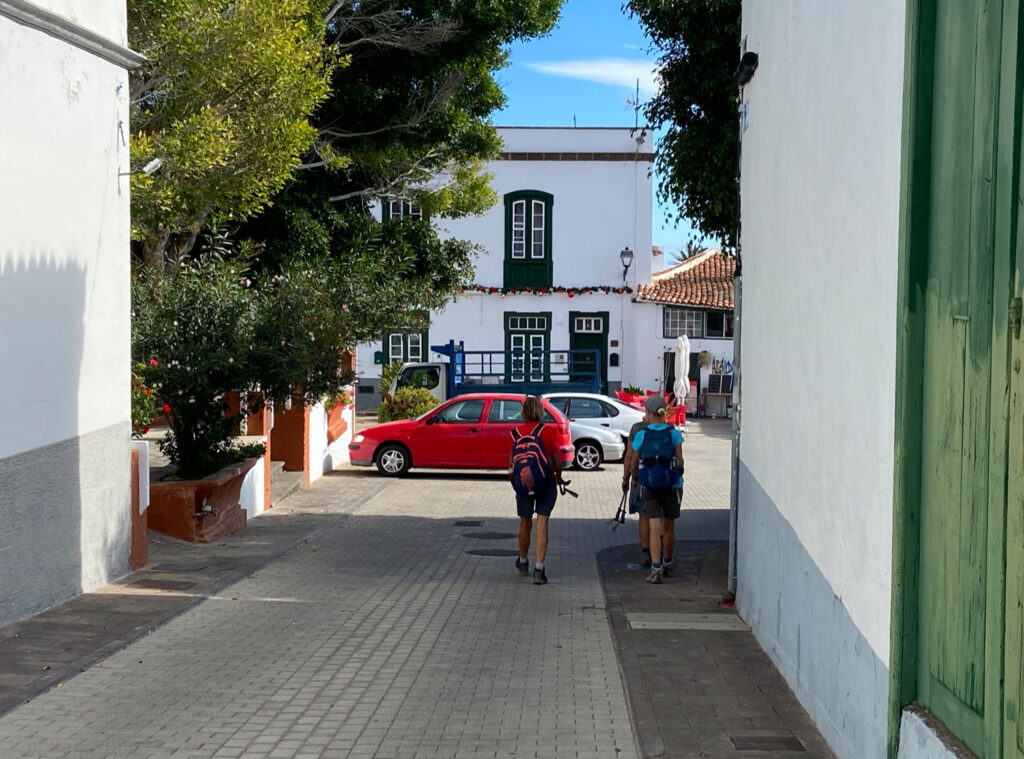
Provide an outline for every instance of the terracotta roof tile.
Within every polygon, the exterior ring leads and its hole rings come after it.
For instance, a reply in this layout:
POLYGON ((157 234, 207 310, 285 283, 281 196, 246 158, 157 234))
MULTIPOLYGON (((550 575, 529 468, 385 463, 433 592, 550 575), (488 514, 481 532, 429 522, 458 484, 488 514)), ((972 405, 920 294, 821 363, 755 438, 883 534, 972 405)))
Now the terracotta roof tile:
POLYGON ((724 254, 719 249, 710 249, 665 270, 653 274, 651 284, 641 284, 638 288, 638 300, 652 301, 667 304, 731 310, 734 306, 733 295, 733 276, 735 269, 735 258, 724 254))

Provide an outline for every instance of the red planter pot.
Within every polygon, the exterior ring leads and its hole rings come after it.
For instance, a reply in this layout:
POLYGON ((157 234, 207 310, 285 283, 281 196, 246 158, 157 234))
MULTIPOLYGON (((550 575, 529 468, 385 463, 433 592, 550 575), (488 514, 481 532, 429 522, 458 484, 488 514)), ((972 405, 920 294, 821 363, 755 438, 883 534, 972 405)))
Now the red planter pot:
POLYGON ((241 487, 247 473, 261 459, 252 457, 199 480, 153 483, 150 487, 150 504, 147 511, 149 528, 181 540, 204 543, 211 542, 240 529, 246 525, 247 515, 240 503, 241 487))

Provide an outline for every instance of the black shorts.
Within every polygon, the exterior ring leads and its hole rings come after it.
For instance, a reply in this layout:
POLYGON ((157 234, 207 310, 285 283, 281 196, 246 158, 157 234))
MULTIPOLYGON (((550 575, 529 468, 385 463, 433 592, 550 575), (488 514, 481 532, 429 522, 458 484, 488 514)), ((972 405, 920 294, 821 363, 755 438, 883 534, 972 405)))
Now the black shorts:
POLYGON ((532 518, 534 513, 545 516, 550 516, 556 501, 558 492, 557 483, 552 479, 549 486, 539 487, 533 496, 516 493, 517 513, 522 518, 532 518))
POLYGON ((658 518, 675 519, 679 518, 681 507, 682 487, 662 490, 650 490, 646 488, 642 488, 641 496, 643 503, 645 515, 650 518, 658 518))

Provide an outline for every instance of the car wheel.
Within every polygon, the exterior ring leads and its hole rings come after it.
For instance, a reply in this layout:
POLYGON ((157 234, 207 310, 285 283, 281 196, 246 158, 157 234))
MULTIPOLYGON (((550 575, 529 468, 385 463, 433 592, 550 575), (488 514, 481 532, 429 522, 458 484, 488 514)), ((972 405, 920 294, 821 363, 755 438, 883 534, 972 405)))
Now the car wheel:
POLYGON ((602 449, 598 443, 588 440, 584 440, 577 443, 574 461, 576 468, 586 471, 594 470, 602 463, 602 449))
POLYGON ((401 476, 408 472, 411 466, 411 458, 409 452, 404 446, 396 444, 386 444, 380 448, 376 455, 376 465, 379 472, 387 476, 401 476))

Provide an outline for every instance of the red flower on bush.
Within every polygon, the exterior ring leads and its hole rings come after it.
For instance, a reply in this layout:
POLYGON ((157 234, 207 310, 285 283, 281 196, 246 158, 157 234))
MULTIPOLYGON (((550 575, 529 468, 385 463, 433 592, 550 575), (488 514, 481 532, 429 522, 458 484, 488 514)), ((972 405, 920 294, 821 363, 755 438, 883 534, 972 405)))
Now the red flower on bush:
POLYGON ((154 358, 152 359, 151 359, 150 363, 153 367, 157 367, 159 366, 158 361, 154 358))
POLYGON ((575 293, 574 292, 570 290, 570 291, 567 292, 569 298, 574 297, 575 293))
POLYGON ((163 413, 167 414, 171 413, 171 408, 168 403, 164 403, 162 407, 163 413))

